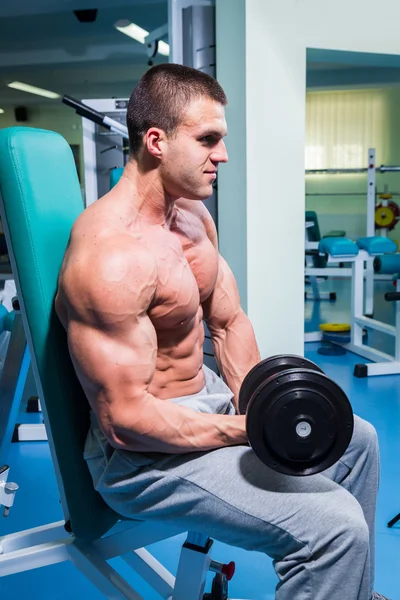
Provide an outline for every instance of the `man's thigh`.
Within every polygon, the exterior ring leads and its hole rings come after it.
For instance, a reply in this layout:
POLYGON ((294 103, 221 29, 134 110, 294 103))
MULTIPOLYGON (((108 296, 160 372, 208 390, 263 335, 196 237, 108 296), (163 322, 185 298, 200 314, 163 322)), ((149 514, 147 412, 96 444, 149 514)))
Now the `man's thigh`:
POLYGON ((319 540, 331 535, 333 528, 347 529, 355 521, 363 520, 361 508, 349 492, 323 475, 304 477, 289 477, 272 471, 261 462, 250 448, 243 446, 234 446, 213 451, 180 455, 161 455, 151 464, 139 466, 136 453, 115 452, 95 487, 112 508, 124 516, 144 520, 167 521, 184 529, 202 532, 220 541, 246 549, 262 551, 277 559, 293 553, 309 556, 319 545, 319 540))

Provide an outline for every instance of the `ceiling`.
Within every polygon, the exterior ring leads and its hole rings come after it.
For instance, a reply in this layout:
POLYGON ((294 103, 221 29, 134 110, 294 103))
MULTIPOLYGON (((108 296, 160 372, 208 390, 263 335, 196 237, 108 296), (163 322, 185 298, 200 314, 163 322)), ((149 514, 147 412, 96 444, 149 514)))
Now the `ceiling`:
MULTIPOLYGON (((112 25, 119 19, 128 19, 151 32, 168 21, 168 0, 3 0, 0 4, 0 108, 38 104, 56 105, 60 100, 50 100, 8 88, 7 83, 16 80, 81 99, 86 98, 128 97, 137 81, 149 66, 145 47, 117 31, 112 25), (73 11, 97 9, 97 16, 94 22, 79 22, 73 11)), ((307 87, 312 88, 324 88, 396 84, 400 83, 400 56, 395 56, 313 49, 307 51, 307 87)), ((158 56, 155 62, 166 62, 168 57, 158 56)))
MULTIPOLYGON (((0 107, 44 103, 53 104, 60 100, 49 100, 24 92, 13 90, 7 87, 7 83, 16 80, 80 99, 85 98, 123 97, 129 96, 138 79, 149 66, 145 46, 129 38, 116 30, 112 25, 118 20, 127 18, 150 32, 167 22, 168 5, 167 0, 76 0, 14 0, 0 3, 0 107), (73 11, 98 8, 95 22, 79 22, 73 11)), ((160 55, 155 62, 164 62, 169 59, 160 55)))
POLYGON ((400 55, 391 55, 360 52, 339 51, 320 49, 307 49, 307 88, 333 89, 354 87, 400 85, 400 55))

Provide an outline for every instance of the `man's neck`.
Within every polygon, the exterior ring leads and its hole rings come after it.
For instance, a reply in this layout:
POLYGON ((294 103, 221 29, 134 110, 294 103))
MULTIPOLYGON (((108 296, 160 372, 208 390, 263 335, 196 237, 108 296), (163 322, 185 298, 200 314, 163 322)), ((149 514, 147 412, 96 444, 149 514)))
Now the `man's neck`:
POLYGON ((131 202, 132 207, 136 210, 139 217, 146 221, 164 226, 169 226, 173 217, 175 203, 176 199, 166 194, 159 177, 157 169, 141 169, 136 161, 131 159, 125 167, 120 183, 127 186, 130 190, 131 202))

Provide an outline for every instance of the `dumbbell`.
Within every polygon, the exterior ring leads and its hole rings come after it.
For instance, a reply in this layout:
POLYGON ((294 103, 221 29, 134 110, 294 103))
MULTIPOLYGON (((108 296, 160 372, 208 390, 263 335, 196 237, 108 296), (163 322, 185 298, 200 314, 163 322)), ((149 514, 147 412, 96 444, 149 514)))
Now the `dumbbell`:
POLYGON ((354 421, 351 405, 346 395, 338 385, 324 374, 316 364, 302 357, 293 355, 279 355, 261 361, 249 372, 243 381, 239 395, 239 412, 246 416, 246 427, 249 443, 260 460, 274 470, 288 475, 299 476, 312 475, 328 468, 341 458, 349 444, 353 433, 354 421))

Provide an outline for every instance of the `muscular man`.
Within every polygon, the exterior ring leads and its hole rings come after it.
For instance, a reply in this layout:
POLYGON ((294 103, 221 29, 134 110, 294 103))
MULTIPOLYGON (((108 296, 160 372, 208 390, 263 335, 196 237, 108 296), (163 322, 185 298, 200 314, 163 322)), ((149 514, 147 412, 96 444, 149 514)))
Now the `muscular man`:
POLYGON ((154 67, 145 74, 131 96, 127 117, 131 154, 118 185, 86 210, 75 222, 60 276, 56 307, 59 316, 68 333, 69 348, 75 369, 91 406, 91 425, 84 454, 96 488, 107 503, 120 515, 147 521, 168 521, 182 528, 198 531, 232 545, 263 552, 272 557, 279 580, 275 597, 280 600, 368 600, 382 597, 372 592, 374 565, 375 511, 379 472, 377 438, 372 426, 356 417, 353 440, 343 458, 326 473, 304 478, 287 477, 272 471, 259 461, 246 442, 245 417, 236 414, 239 387, 246 373, 261 359, 251 324, 242 309, 233 274, 219 253, 215 226, 202 201, 210 196, 219 164, 228 161, 224 140, 227 132, 224 110, 227 100, 221 86, 210 76, 183 66, 170 64, 154 67), (223 380, 203 365, 204 318, 211 332, 215 355, 223 380))

